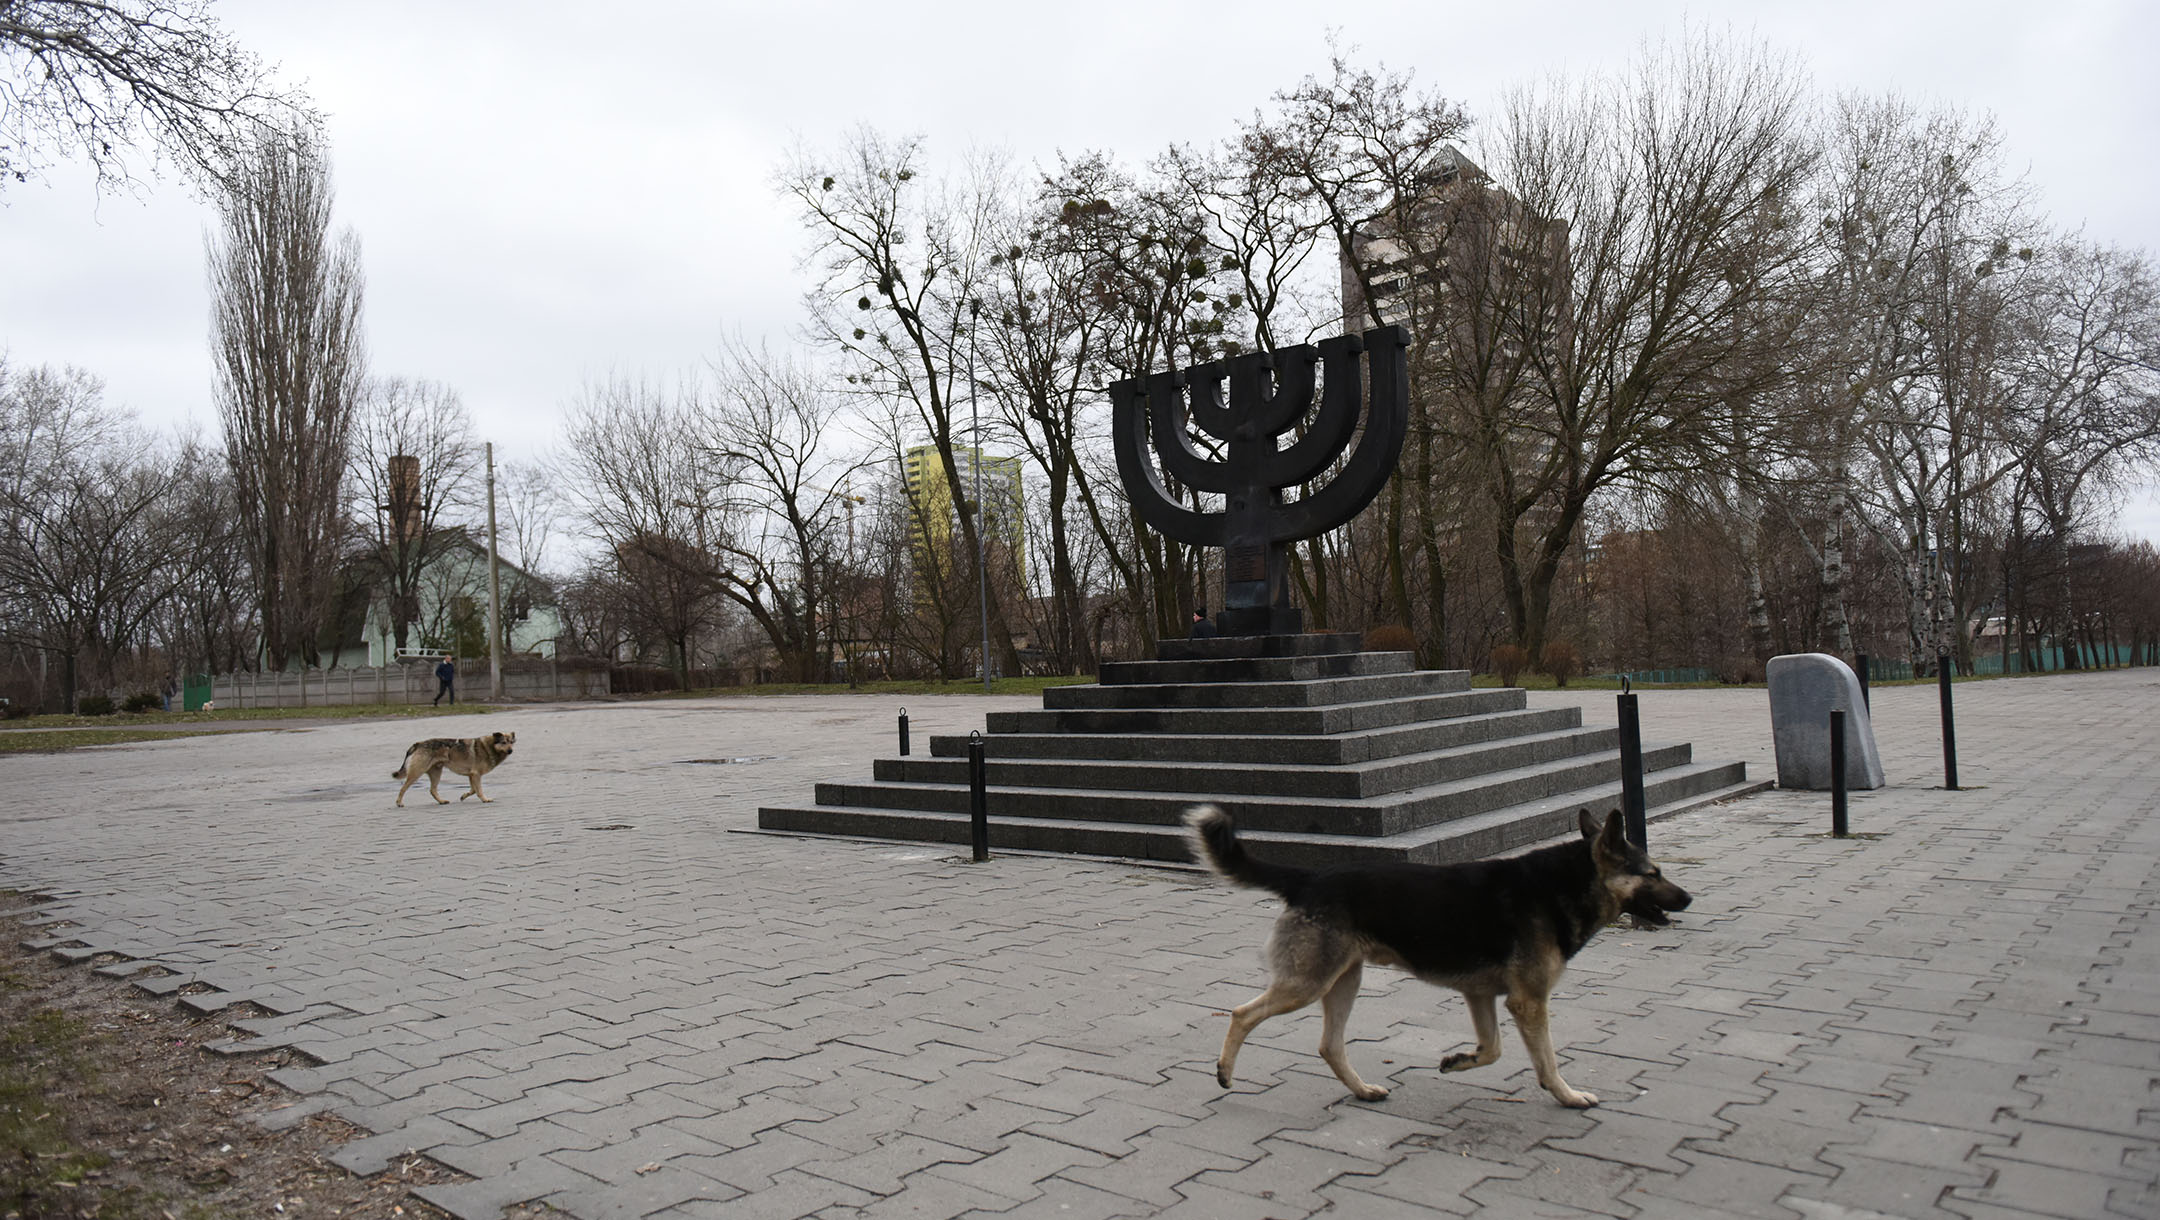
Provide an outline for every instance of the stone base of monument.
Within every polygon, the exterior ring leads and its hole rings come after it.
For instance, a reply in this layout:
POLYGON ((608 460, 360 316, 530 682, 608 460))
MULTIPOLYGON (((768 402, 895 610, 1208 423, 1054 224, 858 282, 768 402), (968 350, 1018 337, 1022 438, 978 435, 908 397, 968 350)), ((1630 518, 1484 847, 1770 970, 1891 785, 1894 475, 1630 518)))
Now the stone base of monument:
MULTIPOLYGON (((1099 683, 1046 689, 1041 710, 990 714, 985 737, 991 848, 1187 861, 1180 817, 1192 803, 1215 802, 1233 814, 1242 837, 1272 859, 1315 865, 1382 860, 1434 862, 1479 858, 1572 832, 1579 807, 1603 813, 1621 803, 1617 730, 1583 728, 1579 708, 1530 710, 1522 689, 1470 689, 1468 672, 1416 670, 1410 653, 1363 653, 1356 634, 1233 637, 1165 642, 1156 661, 1103 664, 1099 683)), ((819 783, 812 805, 762 808, 758 824, 763 830, 961 844, 970 841, 966 737, 932 737, 930 756, 878 758, 867 781, 819 783)), ((1644 743, 1645 798, 1652 819, 1768 786, 1747 780, 1743 763, 1695 763, 1689 745, 1644 743)))

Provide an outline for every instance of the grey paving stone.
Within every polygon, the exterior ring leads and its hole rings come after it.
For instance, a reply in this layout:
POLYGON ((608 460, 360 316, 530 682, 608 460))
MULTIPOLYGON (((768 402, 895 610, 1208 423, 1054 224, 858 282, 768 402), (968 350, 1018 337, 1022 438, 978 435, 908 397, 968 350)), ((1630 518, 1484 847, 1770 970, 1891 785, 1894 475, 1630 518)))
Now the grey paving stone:
POLYGON ((924 1172, 932 1176, 948 1178, 974 1188, 1021 1202, 1039 1197, 1043 1192, 1042 1181, 1074 1168, 1096 1168, 1109 1163, 1110 1158, 1073 1145, 1031 1136, 1024 1132, 1012 1132, 1000 1150, 971 1161, 954 1161, 929 1165, 924 1172))
POLYGON ((1983 1155, 1974 1158, 1972 1173, 1977 1182, 1950 1184, 1947 1199, 2023 1209, 2046 1215, 2085 1217, 2107 1215, 2112 1198, 2126 1186, 2120 1179, 2102 1174, 1983 1155))
MULTIPOLYGON (((1459 998, 1373 970, 1351 1026, 1353 1059, 1397 1090, 1378 1106, 1352 1102, 1313 1053, 1317 1015, 1272 1021, 1251 1044, 1231 1095, 1210 1078, 1226 1008, 1256 993, 1273 901, 1186 873, 1008 856, 977 868, 942 850, 726 834, 885 749, 897 700, 872 695, 499 711, 486 722, 533 736, 490 807, 439 820, 391 816, 387 791, 306 796, 232 737, 14 761, 0 805, 0 885, 54 896, 37 912, 51 944, 162 964, 155 995, 203 982, 288 1015, 233 1024, 321 1059, 279 1074, 305 1091, 267 1124, 334 1108, 371 1131, 340 1154, 361 1168, 424 1141, 478 1180, 439 1188, 464 1216, 539 1197, 575 1216, 1137 1215, 1239 1204, 1239 1213, 1570 1215, 2148 1215, 2160 1213, 2160 984, 2160 846, 2145 759, 2160 755, 2160 688, 2131 671, 1961 686, 1959 729, 1986 787, 1950 794, 1913 779, 1940 768, 1929 689, 1876 690, 1877 739, 1894 785, 1855 800, 1855 823, 1885 838, 1830 842, 1821 795, 1775 792, 1656 823, 1652 847, 1697 898, 1673 932, 1608 931, 1577 959, 1553 1007, 1563 1069, 1605 1101, 1587 1114, 1558 1108, 1536 1087, 1511 1029, 1500 1065, 1456 1076, 1435 1066, 1470 1037, 1459 998), (177 767, 217 836, 171 837, 171 782, 177 767), (774 761, 728 769, 678 767, 719 740, 774 761), (632 831, 594 834, 593 800, 635 810, 632 831), (958 1159, 911 1166, 905 1151, 930 1144, 958 1159), (578 771, 598 750, 623 763, 617 772, 578 771), (820 1161, 881 1191, 803 1171, 820 1161), (653 1156, 670 1131, 697 1155, 653 1156)), ((1768 764, 1767 708, 1759 691, 1645 692, 1645 727, 1711 755, 1768 764)), ((368 777, 408 728, 356 722, 310 731, 315 771, 368 777)), ((1029 701, 967 699, 910 708, 948 736, 1029 701)), ((1609 692, 1531 696, 1609 727, 1609 692)))
POLYGON ((498 1220, 503 1210, 510 1206, 542 1199, 560 1192, 586 1189, 593 1185, 592 1180, 564 1167, 542 1160, 512 1172, 462 1183, 429 1185, 416 1188, 414 1193, 462 1220, 498 1220))
POLYGON ((1502 1199, 1532 1200, 1597 1215, 1633 1216, 1639 1212, 1624 1199, 1645 1171, 1619 1162, 1549 1151, 1541 1154, 1537 1168, 1519 1179, 1489 1180, 1468 1191, 1470 1197, 1482 1203, 1502 1199))
POLYGON ((1830 1151, 1825 1158, 1839 1166, 1838 1177, 1818 1190, 1803 1192, 1805 1197, 1852 1206, 1882 1210, 1899 1215, 1910 1215, 1935 1209, 1952 1187, 1985 1185, 1991 1176, 1984 1165, 1952 1170, 1903 1164, 1855 1154, 1849 1148, 1830 1151))
POLYGON ((1126 1197, 1057 1178, 1053 1178, 1040 1183, 1043 1192, 1033 1199, 1009 1208, 995 1207, 962 1213, 961 1220, 989 1220, 993 1216, 1006 1220, 1114 1220, 1121 1217, 1148 1216, 1155 1214, 1155 1208, 1126 1197))
POLYGON ((1788 1219, 1801 1211, 1785 1201, 1795 1193, 1818 1190, 1827 1185, 1830 1177, 1685 1148, 1675 1156, 1690 1167, 1680 1174, 1645 1173, 1622 1198, 1648 1215, 1662 1215, 1669 1204, 1677 1203, 1736 1216, 1788 1219))

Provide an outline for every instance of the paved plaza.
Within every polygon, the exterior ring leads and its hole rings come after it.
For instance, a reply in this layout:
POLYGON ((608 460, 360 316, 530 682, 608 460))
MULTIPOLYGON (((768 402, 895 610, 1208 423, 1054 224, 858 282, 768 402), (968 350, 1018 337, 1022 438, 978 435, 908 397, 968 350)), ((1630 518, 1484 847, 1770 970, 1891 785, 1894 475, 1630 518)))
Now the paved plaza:
MULTIPOLYGON (((177 973, 146 981, 210 1010, 247 1000, 279 1015, 241 1020, 256 1045, 293 1045, 319 1063, 275 1074, 301 1097, 272 1120, 331 1110, 371 1132, 337 1157, 360 1174, 416 1150, 471 1177, 421 1194, 463 1218, 538 1199, 576 1217, 1024 1217, 1765 1216, 2160 1217, 2160 775, 2160 670, 1961 684, 1956 705, 1962 791, 1945 791, 1933 687, 1878 688, 1873 705, 1889 788, 1852 798, 1853 839, 1829 840, 1827 795, 1774 791, 1653 824, 1652 849, 1696 900, 1670 931, 1609 931, 1578 956, 1554 1002, 1554 1034, 1569 1082, 1603 1099, 1592 1111, 1566 1111, 1539 1089, 1511 1027, 1498 1065, 1442 1076, 1437 1062, 1472 1039, 1460 997, 1371 969, 1351 1027, 1350 1058, 1392 1097, 1353 1102, 1318 1057, 1317 1009, 1262 1026, 1227 1093, 1211 1077, 1228 1009, 1258 991, 1273 899, 1183 871, 1035 856, 968 864, 953 849, 749 834, 761 803, 800 802, 816 780, 866 777, 906 703, 918 743, 1036 700, 842 695, 539 707, 424 722, 356 722, 0 759, 0 886, 50 894, 56 942, 162 964, 177 973), (493 803, 393 805, 391 770, 413 735, 516 731, 517 756, 486 781, 493 803)), ((1644 733, 1773 776, 1767 698, 1761 690, 1645 693, 1644 733)), ((1582 703, 1588 723, 1614 722, 1612 693, 1532 695, 1582 703)))

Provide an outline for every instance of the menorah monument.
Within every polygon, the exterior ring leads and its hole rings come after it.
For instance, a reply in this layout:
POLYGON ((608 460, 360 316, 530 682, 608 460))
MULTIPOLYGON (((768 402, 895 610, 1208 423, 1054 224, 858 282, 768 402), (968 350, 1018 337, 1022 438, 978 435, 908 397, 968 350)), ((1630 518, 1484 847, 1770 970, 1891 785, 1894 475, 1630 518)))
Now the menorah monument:
POLYGON ((1148 525, 1174 540, 1223 550, 1224 607, 1214 621, 1223 636, 1296 634, 1303 630, 1302 612, 1290 603, 1289 544, 1320 535, 1353 519, 1382 490, 1400 455, 1408 419, 1407 329, 1386 326, 1322 341, 1119 381, 1110 387, 1115 455, 1128 500, 1148 525), (1283 493, 1323 477, 1356 437, 1356 448, 1326 483, 1289 502, 1283 493), (1183 489, 1222 496, 1220 510, 1191 508, 1165 478, 1183 489), (1219 457, 1198 449, 1188 427, 1215 439, 1219 457))

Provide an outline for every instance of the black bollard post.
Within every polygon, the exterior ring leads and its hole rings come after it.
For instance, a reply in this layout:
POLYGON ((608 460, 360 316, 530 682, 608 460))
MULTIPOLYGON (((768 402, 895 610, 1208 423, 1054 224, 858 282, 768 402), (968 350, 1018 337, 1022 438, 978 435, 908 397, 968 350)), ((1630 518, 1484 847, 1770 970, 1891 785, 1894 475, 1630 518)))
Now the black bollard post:
POLYGON ((1830 713, 1830 777, 1832 800, 1832 836, 1839 838, 1848 837, 1848 820, 1845 733, 1846 711, 1834 708, 1830 713))
POLYGON ((1947 653, 1938 653, 1938 681, 1946 778, 1945 789, 1952 791, 1959 791, 1953 709, 1951 659, 1947 653))
POLYGON ((898 716, 898 751, 901 756, 908 756, 910 752, 910 740, 909 719, 907 711, 904 706, 900 710, 898 716))
POLYGON ((985 746, 980 731, 972 731, 968 745, 972 858, 976 863, 989 860, 987 809, 985 746))
POLYGON ((1865 652, 1857 654, 1857 677, 1864 709, 1871 707, 1870 696, 1870 661, 1868 656, 1865 652))
POLYGON ((1635 845, 1646 847, 1646 810, 1641 739, 1637 696, 1632 692, 1630 678, 1623 676, 1623 690, 1618 700, 1619 734, 1623 818, 1626 835, 1635 845))

